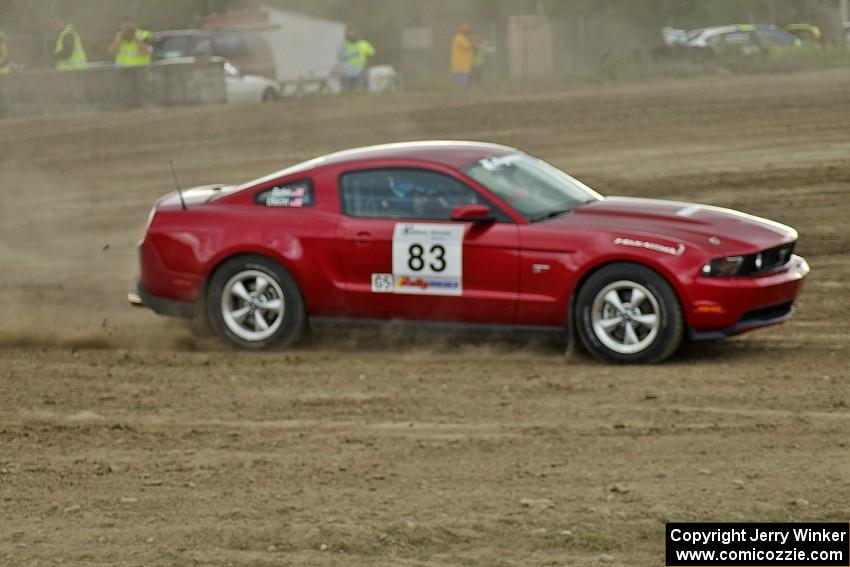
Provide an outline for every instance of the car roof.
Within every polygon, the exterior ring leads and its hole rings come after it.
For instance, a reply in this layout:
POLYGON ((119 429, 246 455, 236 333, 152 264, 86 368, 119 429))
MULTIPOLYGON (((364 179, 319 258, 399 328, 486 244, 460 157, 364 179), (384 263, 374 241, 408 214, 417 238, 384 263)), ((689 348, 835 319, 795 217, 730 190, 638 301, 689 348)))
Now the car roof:
POLYGON ((212 31, 208 30, 194 29, 185 29, 183 30, 168 30, 154 31, 153 35, 158 38, 188 36, 205 36, 214 35, 212 31))
POLYGON ((761 30, 766 31, 785 31, 775 25, 771 24, 732 24, 729 25, 703 28, 690 31, 694 38, 701 36, 710 37, 720 34, 728 33, 732 32, 751 31, 761 30))
POLYGON ((728 33, 744 31, 752 31, 755 26, 732 24, 730 25, 711 27, 695 30, 694 29, 692 39, 702 38, 706 38, 728 33))
POLYGON ((429 161, 451 167, 458 168, 483 158, 498 155, 515 152, 513 148, 497 144, 466 141, 415 141, 377 145, 344 150, 320 157, 324 164, 339 164, 353 161, 393 159, 429 161))
POLYGON ((435 163, 453 168, 459 168, 484 158, 518 152, 518 150, 507 146, 489 143, 468 141, 414 141, 361 147, 332 153, 303 162, 240 186, 240 189, 250 187, 282 177, 297 173, 302 173, 320 167, 363 161, 394 160, 409 160, 435 163))

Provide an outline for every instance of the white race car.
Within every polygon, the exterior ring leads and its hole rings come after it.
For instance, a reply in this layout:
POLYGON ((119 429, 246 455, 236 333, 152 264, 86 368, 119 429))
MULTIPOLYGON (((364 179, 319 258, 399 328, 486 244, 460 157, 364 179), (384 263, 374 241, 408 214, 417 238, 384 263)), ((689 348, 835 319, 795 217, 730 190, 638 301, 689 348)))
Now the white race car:
POLYGON ((762 52, 771 52, 800 49, 803 45, 800 39, 788 32, 773 25, 755 24, 738 24, 703 28, 689 31, 667 27, 662 29, 665 46, 658 54, 671 55, 682 55, 698 59, 707 59, 718 53, 736 53, 746 55, 751 55, 762 52))

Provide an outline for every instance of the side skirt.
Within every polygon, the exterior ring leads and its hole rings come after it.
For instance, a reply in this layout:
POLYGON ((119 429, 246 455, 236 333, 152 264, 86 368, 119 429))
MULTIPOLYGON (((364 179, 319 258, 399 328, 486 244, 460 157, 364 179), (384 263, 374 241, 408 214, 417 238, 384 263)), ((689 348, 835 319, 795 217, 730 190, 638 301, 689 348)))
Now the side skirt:
POLYGON ((310 324, 318 328, 327 328, 343 326, 353 328, 379 328, 391 326, 415 331, 438 332, 445 332, 461 334, 522 335, 545 335, 549 338, 558 337, 566 339, 566 329, 556 326, 508 325, 416 320, 349 318, 325 317, 309 317, 310 324))

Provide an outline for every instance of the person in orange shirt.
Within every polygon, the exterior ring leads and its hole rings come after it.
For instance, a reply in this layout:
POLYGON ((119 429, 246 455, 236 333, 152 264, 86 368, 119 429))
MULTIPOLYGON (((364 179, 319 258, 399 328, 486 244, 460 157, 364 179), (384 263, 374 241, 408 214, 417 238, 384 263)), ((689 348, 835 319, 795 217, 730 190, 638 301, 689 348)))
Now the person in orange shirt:
POLYGON ((472 71, 474 51, 474 47, 469 35, 471 31, 470 25, 465 23, 460 25, 459 29, 452 42, 451 55, 451 71, 453 75, 455 87, 466 88, 469 82, 469 78, 472 71))

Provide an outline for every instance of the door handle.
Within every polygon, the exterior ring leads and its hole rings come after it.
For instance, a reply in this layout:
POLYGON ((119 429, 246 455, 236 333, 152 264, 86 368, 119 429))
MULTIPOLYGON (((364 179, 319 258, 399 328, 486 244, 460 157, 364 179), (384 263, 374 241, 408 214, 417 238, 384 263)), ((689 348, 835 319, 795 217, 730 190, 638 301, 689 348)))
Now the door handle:
POLYGON ((369 246, 372 242, 372 236, 370 232, 366 231, 361 231, 356 234, 356 236, 347 240, 352 241, 359 245, 364 246, 369 246))

